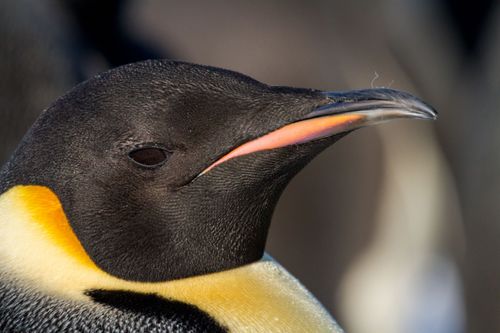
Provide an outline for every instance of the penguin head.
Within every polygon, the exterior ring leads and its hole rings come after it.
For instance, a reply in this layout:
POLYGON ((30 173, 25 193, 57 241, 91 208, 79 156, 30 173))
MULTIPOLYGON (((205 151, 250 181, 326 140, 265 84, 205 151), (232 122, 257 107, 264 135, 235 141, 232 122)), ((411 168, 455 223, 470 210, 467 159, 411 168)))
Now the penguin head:
POLYGON ((307 89, 269 86, 233 71, 173 61, 157 60, 123 66, 84 82, 59 99, 41 114, 1 173, 0 188, 2 192, 16 185, 41 185, 50 188, 58 197, 74 234, 91 260, 102 270, 119 278, 136 281, 165 281, 229 269, 259 260, 262 256, 272 213, 281 193, 291 178, 317 154, 347 133, 361 127, 396 118, 409 117, 431 119, 436 115, 432 108, 407 93, 386 89, 376 89, 330 93, 307 89))

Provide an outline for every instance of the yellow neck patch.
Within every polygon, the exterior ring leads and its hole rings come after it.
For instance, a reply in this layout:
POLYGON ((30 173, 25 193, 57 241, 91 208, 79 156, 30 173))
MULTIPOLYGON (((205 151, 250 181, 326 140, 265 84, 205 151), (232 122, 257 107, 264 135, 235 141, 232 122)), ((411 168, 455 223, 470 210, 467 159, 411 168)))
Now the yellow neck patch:
POLYGON ((0 195, 0 269, 15 275, 29 285, 57 297, 74 299, 83 302, 91 302, 83 293, 90 289, 125 290, 146 293, 155 293, 163 297, 193 304, 210 315, 233 332, 342 332, 324 309, 304 287, 278 264, 269 259, 227 271, 166 282, 152 283, 131 282, 114 277, 99 269, 87 255, 68 223, 60 202, 57 197, 50 189, 40 186, 17 186, 0 195))
POLYGON ((20 211, 22 211, 29 216, 29 220, 33 221, 40 230, 39 231, 53 243, 67 253, 67 255, 77 260, 81 264, 93 268, 97 268, 94 263, 87 254, 70 226, 60 202, 55 193, 48 188, 43 186, 17 186, 9 191, 7 195, 11 197, 10 201, 14 203, 20 211))

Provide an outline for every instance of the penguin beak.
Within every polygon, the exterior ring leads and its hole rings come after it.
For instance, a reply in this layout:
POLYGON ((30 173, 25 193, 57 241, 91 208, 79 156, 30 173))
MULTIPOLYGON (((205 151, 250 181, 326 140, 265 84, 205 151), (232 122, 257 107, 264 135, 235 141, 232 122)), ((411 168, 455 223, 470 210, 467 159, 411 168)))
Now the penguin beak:
POLYGON ((233 158, 260 151, 273 149, 307 142, 354 130, 359 128, 378 124, 395 119, 404 118, 411 118, 433 120, 437 118, 437 113, 433 108, 414 96, 405 92, 385 88, 383 89, 371 89, 342 92, 322 92, 328 102, 322 106, 314 110, 300 119, 241 145, 220 158, 199 174, 200 176, 206 173, 216 166, 233 158))

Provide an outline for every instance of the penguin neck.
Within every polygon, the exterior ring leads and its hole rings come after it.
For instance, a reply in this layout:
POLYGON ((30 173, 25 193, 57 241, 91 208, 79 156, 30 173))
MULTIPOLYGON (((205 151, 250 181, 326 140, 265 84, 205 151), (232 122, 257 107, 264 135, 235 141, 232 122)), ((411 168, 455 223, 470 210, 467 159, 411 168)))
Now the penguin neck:
MULTIPOLYGON (((88 295, 94 290, 107 290, 124 291, 145 294, 154 294, 166 299, 174 300, 193 305, 217 319, 230 330, 245 326, 254 331, 271 328, 292 332, 306 331, 317 327, 312 331, 334 330, 336 324, 316 300, 300 284, 280 266, 268 258, 252 264, 221 272, 164 282, 149 283, 128 281, 111 276, 97 267, 87 255, 72 232, 61 206, 54 193, 44 186, 15 186, 0 196, 0 276, 8 276, 31 290, 35 289, 44 294, 85 305, 92 301, 88 295)), ((0 277, 0 297, 3 283, 0 277)))

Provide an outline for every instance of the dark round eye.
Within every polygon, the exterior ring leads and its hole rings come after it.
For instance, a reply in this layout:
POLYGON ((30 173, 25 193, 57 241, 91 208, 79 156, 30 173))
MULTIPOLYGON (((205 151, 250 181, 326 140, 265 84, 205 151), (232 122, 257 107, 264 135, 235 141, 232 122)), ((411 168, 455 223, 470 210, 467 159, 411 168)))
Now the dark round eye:
POLYGON ((148 147, 136 149, 132 151, 128 154, 131 159, 136 163, 140 165, 145 167, 152 168, 160 166, 168 159, 169 153, 163 149, 154 147, 148 147))

